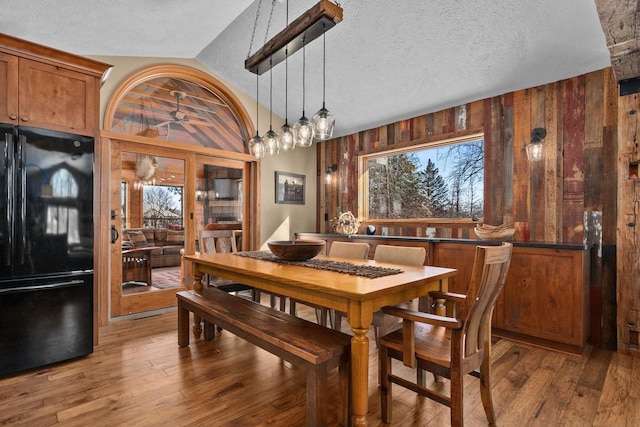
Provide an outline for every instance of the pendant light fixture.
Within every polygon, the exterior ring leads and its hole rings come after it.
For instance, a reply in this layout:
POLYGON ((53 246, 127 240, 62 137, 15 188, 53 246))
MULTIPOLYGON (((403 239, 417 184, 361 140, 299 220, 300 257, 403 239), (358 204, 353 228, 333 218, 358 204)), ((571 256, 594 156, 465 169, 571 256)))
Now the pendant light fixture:
POLYGON ((315 133, 315 138, 320 141, 324 141, 330 139, 333 133, 335 122, 335 120, 332 113, 327 110, 325 106, 325 95, 326 73, 326 35, 323 31, 323 99, 322 108, 313 116, 312 121, 315 133))
MULTIPOLYGON (((285 122, 278 132, 278 137, 281 149, 285 151, 293 150, 295 146, 295 138, 292 127, 288 123, 288 46, 285 50, 285 122)), ((286 24, 288 27, 288 0, 286 2, 286 24)))
POLYGON ((302 92, 302 116, 293 126, 296 144, 301 147, 309 147, 312 145, 315 132, 311 122, 306 118, 305 113, 305 42, 303 36, 303 74, 302 79, 303 83, 302 92))
MULTIPOLYGON (((342 21, 343 11, 339 4, 335 4, 328 0, 321 0, 314 6, 290 23, 288 12, 288 0, 286 2, 286 27, 267 42, 271 21, 276 0, 272 1, 263 47, 251 55, 255 34, 260 13, 262 0, 258 0, 257 10, 251 37, 249 52, 245 61, 245 69, 258 75, 270 70, 281 61, 285 62, 285 123, 277 133, 273 132, 271 116, 269 131, 263 136, 262 145, 256 145, 257 154, 263 156, 268 152, 272 154, 278 154, 280 150, 293 150, 297 144, 303 147, 311 146, 313 139, 324 140, 331 138, 335 121, 332 114, 325 108, 326 60, 326 47, 325 32, 342 21), (323 101, 322 108, 315 114, 310 122, 305 116, 306 80, 306 61, 304 49, 306 45, 320 36, 323 35, 323 101), (301 119, 292 128, 288 123, 288 56, 301 48, 303 49, 303 110, 301 119)), ((270 106, 272 106, 272 80, 270 86, 270 106)))
POLYGON ((266 153, 265 147, 262 139, 259 135, 259 95, 258 74, 256 77, 256 134, 249 142, 249 146, 250 152, 254 157, 258 159, 262 159, 265 157, 266 153))
POLYGON ((285 151, 292 150, 294 147, 294 137, 293 130, 288 123, 288 90, 287 86, 288 76, 288 62, 285 58, 285 122, 280 129, 278 133, 278 137, 281 149, 285 151))
POLYGON ((272 117, 273 113, 272 102, 272 69, 270 69, 270 82, 269 86, 270 88, 269 92, 270 100, 270 116, 269 129, 263 137, 263 141, 266 151, 271 155, 275 155, 279 154, 280 148, 279 144, 278 135, 273 131, 272 126, 272 117))

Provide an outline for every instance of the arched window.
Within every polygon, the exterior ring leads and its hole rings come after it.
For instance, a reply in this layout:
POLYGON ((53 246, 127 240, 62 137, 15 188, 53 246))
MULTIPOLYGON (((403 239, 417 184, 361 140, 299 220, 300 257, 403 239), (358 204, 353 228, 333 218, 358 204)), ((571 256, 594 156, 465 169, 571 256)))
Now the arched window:
POLYGON ((227 88, 210 76, 191 68, 178 66, 157 66, 142 71, 130 77, 113 96, 106 117, 106 128, 115 132, 141 136, 240 153, 247 153, 247 135, 252 135, 251 122, 241 104, 227 88))

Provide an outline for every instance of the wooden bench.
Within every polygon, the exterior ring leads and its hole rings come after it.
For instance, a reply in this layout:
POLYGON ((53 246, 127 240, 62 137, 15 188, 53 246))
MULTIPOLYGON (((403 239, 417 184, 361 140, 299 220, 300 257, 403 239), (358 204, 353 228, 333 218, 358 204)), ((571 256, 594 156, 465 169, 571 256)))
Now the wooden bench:
POLYGON ((178 305, 178 343, 181 348, 189 345, 189 311, 205 321, 204 339, 212 339, 215 334, 214 324, 307 371, 307 426, 322 426, 327 425, 330 402, 338 401, 338 421, 345 425, 349 425, 350 408, 349 377, 350 346, 351 336, 284 313, 243 298, 231 295, 218 289, 205 287, 200 291, 182 291, 177 293, 178 305), (327 394, 327 376, 329 369, 339 367, 339 397, 329 400, 327 394))

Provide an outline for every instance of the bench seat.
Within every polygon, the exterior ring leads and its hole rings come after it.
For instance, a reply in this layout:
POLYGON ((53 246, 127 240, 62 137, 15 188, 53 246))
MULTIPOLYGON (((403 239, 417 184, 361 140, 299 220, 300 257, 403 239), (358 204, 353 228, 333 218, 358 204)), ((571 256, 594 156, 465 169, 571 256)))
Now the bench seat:
POLYGON ((216 325, 277 356, 305 370, 307 375, 307 425, 313 426, 327 425, 329 402, 327 394, 327 370, 338 367, 339 373, 338 420, 344 425, 349 425, 349 368, 351 336, 316 324, 243 298, 237 297, 215 288, 206 287, 199 291, 182 291, 177 293, 178 305, 178 343, 181 348, 189 345, 189 311, 205 321, 205 338, 209 339, 214 338, 216 325))

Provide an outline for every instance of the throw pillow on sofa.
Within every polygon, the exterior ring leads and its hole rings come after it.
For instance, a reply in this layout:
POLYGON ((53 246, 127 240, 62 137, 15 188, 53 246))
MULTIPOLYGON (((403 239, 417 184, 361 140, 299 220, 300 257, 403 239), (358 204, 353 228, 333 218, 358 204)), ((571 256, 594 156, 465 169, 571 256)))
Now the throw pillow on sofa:
POLYGON ((183 246, 184 244, 184 231, 183 231, 166 230, 167 234, 167 245, 174 245, 183 246))
POLYGON ((148 243, 146 238, 142 231, 136 231, 130 230, 132 231, 127 231, 127 234, 129 238, 129 241, 133 244, 134 248, 138 248, 147 247, 148 243))

